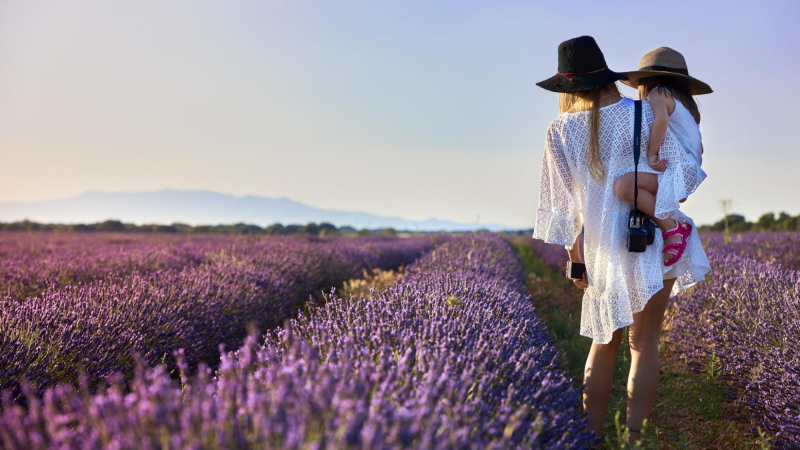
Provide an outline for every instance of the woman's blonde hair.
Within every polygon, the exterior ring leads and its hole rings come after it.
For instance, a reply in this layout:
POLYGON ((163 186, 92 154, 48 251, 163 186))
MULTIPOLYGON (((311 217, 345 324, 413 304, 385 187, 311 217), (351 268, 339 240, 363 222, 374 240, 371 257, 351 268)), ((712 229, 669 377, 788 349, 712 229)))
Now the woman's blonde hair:
POLYGON ((601 92, 605 90, 610 94, 614 94, 622 96, 615 82, 603 87, 585 91, 570 93, 559 93, 559 104, 561 113, 585 111, 590 109, 590 131, 589 154, 589 167, 591 176, 601 184, 605 178, 605 168, 600 155, 599 141, 600 125, 600 115, 599 113, 601 92))

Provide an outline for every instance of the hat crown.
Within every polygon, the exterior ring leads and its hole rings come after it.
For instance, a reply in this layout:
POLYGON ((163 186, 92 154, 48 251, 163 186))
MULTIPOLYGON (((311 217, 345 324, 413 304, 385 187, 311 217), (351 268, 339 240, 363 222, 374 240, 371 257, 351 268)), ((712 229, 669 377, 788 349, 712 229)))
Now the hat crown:
POLYGON ((593 37, 589 36, 582 36, 562 42, 558 48, 558 71, 562 73, 579 73, 597 71, 607 67, 603 54, 593 37))
POLYGON ((557 74, 536 84, 541 87, 552 92, 567 93, 586 91, 603 87, 627 77, 609 69, 602 52, 592 36, 581 36, 562 42, 558 47, 558 69, 557 74))
POLYGON ((660 47, 643 55, 639 63, 639 70, 655 66, 658 67, 663 67, 688 71, 688 68, 685 59, 682 54, 668 47, 660 47))

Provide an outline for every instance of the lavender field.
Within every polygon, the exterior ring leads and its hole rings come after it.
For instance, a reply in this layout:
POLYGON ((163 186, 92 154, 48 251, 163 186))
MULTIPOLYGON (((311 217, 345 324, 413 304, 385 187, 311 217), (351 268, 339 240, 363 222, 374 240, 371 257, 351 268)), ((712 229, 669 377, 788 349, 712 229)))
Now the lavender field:
MULTIPOLYGON (((800 449, 800 310, 800 232, 753 232, 734 234, 730 243, 725 243, 722 232, 700 232, 713 270, 707 279, 673 299, 667 312, 666 337, 669 346, 695 370, 726 381, 728 399, 748 411, 754 422, 773 437, 774 449, 800 449)), ((563 247, 533 241, 533 247, 545 263, 561 272, 568 258, 563 247)))
POLYGON ((0 311, 0 387, 17 394, 23 377, 36 393, 59 382, 77 383, 79 370, 84 370, 91 385, 116 371, 131 378, 137 354, 148 364, 163 362, 174 368, 173 352, 183 348, 185 361, 192 367, 202 360, 213 365, 219 358, 218 345, 240 346, 250 325, 265 331, 279 325, 303 306, 312 293, 358 275, 364 269, 393 268, 410 263, 434 246, 437 238, 426 237, 405 239, 388 238, 330 239, 300 237, 272 238, 200 236, 192 237, 113 235, 28 236, 11 234, 3 236, 2 244, 5 294, 0 311))
POLYGON ((11 232, 0 234, 0 273, 4 274, 0 281, 0 292, 3 296, 19 300, 38 295, 47 287, 62 286, 90 281, 112 273, 120 274, 134 271, 145 272, 198 265, 211 252, 244 243, 242 238, 230 238, 219 236, 210 236, 122 234, 92 234, 68 233, 56 234, 11 232))
POLYGON ((774 435, 776 449, 800 449, 800 324, 800 233, 770 233, 746 233, 733 237, 732 242, 725 245, 721 234, 706 234, 710 245, 707 250, 713 272, 706 281, 689 290, 672 304, 668 313, 671 319, 669 340, 697 370, 719 370, 719 376, 731 382, 730 399, 745 405, 758 425, 774 435))
MULTIPOLYGON (((0 235, 3 270, 0 326, 1 446, 8 449, 269 448, 284 449, 371 448, 587 448, 596 442, 586 426, 579 387, 563 368, 563 359, 545 325, 537 316, 527 285, 528 275, 508 241, 498 235, 347 238, 106 234, 7 234, 0 235), (397 282, 363 297, 341 298, 333 288, 372 269, 394 269, 407 266, 397 282)), ((696 371, 711 373, 726 383, 730 401, 744 406, 759 426, 771 434, 775 448, 798 448, 800 432, 800 327, 798 233, 754 233, 735 235, 727 245, 720 234, 702 233, 714 271, 707 280, 672 300, 668 314, 666 343, 696 371)), ((534 249, 544 262, 560 272, 567 257, 562 247, 533 242, 534 249)))
POLYGON ((3 393, 0 438, 4 448, 506 448, 586 448, 591 442, 578 389, 558 366, 560 356, 535 313, 525 284, 526 274, 510 245, 500 236, 387 238, 278 238, 78 236, 5 236, 1 245, 9 268, 15 259, 34 273, 8 270, 0 326, 3 393), (365 269, 393 268, 410 263, 399 282, 366 298, 341 298, 331 291, 325 304, 302 307, 311 292, 356 276, 365 269), (248 324, 267 334, 247 334, 248 324))

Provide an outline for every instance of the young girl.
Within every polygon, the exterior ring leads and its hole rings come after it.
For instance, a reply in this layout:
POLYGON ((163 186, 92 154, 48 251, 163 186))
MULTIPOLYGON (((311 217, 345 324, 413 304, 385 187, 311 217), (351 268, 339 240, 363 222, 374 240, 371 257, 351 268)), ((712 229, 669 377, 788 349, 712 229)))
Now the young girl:
MULTIPOLYGON (((661 47, 645 54, 640 61, 638 71, 624 72, 629 78, 621 82, 638 89, 640 99, 649 101, 654 117, 647 154, 647 160, 650 167, 660 173, 667 169, 668 161, 660 159, 658 152, 668 128, 687 153, 691 162, 696 163, 696 171, 700 174, 703 150, 699 128, 700 114, 692 95, 707 94, 713 92, 708 85, 688 75, 688 71, 684 57, 678 52, 666 47, 661 47)), ((661 229, 665 244, 663 249, 665 266, 672 266, 681 258, 686 246, 686 240, 691 230, 691 224, 679 222, 673 218, 659 219, 654 216, 656 192, 658 188, 657 175, 650 173, 640 173, 638 179, 638 209, 652 218, 661 229)), ((624 200, 633 203, 634 195, 634 183, 633 172, 620 177, 615 183, 615 193, 624 200)))

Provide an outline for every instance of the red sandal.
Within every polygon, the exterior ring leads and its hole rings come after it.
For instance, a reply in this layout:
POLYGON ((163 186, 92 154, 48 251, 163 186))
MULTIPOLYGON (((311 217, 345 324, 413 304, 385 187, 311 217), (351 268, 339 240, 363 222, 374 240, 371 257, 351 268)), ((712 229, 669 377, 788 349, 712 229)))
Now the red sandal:
POLYGON ((680 234, 682 238, 680 242, 675 242, 665 245, 661 253, 666 253, 670 250, 674 250, 676 252, 668 252, 674 256, 663 264, 668 267, 673 265, 679 261, 683 254, 686 248, 687 240, 691 233, 692 229, 692 225, 689 222, 683 223, 676 221, 676 227, 662 234, 663 240, 680 234))

